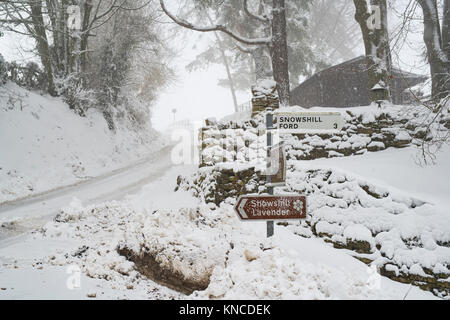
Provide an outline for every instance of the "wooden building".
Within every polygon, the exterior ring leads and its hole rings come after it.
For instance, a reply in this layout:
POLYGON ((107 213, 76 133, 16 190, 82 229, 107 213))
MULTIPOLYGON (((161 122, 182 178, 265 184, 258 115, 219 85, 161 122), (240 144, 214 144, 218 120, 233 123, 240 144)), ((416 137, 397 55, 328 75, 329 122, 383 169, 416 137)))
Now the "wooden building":
MULTIPOLYGON (((359 57, 321 71, 315 74, 301 84, 291 92, 291 105, 298 105, 304 107, 322 106, 323 107, 337 107, 341 108, 357 106, 370 105, 369 93, 367 85, 367 69, 365 56, 359 57)), ((410 96, 405 90, 427 80, 426 76, 411 73, 403 71, 397 68, 393 68, 392 79, 391 92, 393 103, 398 104, 410 103, 410 96)))

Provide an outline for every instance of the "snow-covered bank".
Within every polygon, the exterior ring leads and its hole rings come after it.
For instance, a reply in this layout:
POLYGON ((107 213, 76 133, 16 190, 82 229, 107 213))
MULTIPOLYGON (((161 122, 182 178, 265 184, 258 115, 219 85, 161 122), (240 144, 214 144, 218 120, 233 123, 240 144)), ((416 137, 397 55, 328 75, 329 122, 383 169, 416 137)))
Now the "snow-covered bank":
POLYGON ((33 195, 88 179, 119 168, 124 167, 145 157, 166 144, 153 129, 136 131, 119 126, 115 132, 110 131, 101 113, 89 109, 85 118, 77 115, 60 99, 42 95, 22 89, 11 82, 0 88, 0 203, 33 195))
POLYGON ((77 184, 55 190, 38 196, 34 196, 17 202, 9 203, 5 203, 0 206, 0 242, 5 239, 42 227, 44 224, 53 219, 62 207, 66 207, 71 201, 75 197, 81 200, 84 205, 88 205, 105 201, 120 200, 124 198, 129 194, 134 194, 138 192, 147 184, 164 175, 166 171, 172 167, 171 154, 170 155, 171 145, 158 151, 136 164, 122 168, 88 180, 79 182, 77 184))
POLYGON ((123 239, 124 231, 131 225, 125 221, 135 218, 131 204, 146 211, 161 208, 178 209, 184 207, 196 206, 199 202, 187 194, 183 195, 172 193, 180 168, 171 169, 163 178, 157 178, 138 195, 130 196, 122 202, 109 202, 85 207, 76 199, 66 205, 62 212, 54 222, 49 222, 45 228, 30 235, 24 235, 19 238, 0 241, 0 287, 7 290, 0 290, 0 299, 87 299, 88 295, 101 299, 167 299, 180 298, 180 294, 150 281, 133 269, 133 265, 117 253, 116 248, 119 241, 123 239), (71 267, 81 272, 80 288, 67 288, 67 282, 74 273, 67 273, 71 267))

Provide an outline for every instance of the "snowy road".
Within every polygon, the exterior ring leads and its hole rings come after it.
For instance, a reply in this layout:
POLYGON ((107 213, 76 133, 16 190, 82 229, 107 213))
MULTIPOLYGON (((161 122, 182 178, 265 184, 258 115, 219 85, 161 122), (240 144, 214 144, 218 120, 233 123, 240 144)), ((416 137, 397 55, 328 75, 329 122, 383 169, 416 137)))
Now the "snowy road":
POLYGON ((18 201, 11 202, 0 205, 0 241, 16 236, 20 235, 28 231, 39 227, 56 215, 61 208, 68 205, 75 198, 79 199, 82 203, 86 205, 98 202, 113 200, 119 200, 130 194, 138 192, 142 186, 151 182, 164 174, 172 165, 170 157, 171 146, 167 146, 143 160, 130 166, 116 170, 110 173, 100 176, 69 186, 64 187, 18 201))

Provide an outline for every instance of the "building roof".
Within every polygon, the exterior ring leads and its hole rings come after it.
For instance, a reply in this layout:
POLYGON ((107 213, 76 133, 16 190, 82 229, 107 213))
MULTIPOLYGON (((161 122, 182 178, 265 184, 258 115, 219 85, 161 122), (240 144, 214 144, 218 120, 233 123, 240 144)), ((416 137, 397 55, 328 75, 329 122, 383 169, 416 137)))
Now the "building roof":
MULTIPOLYGON (((340 107, 362 105, 370 104, 369 92, 367 85, 367 69, 365 56, 359 56, 316 73, 293 90, 291 96, 291 103, 306 107, 315 106, 340 107)), ((407 72, 395 67, 392 70, 392 78, 391 91, 394 103, 403 103, 402 93, 409 88, 427 80, 427 76, 407 72)))

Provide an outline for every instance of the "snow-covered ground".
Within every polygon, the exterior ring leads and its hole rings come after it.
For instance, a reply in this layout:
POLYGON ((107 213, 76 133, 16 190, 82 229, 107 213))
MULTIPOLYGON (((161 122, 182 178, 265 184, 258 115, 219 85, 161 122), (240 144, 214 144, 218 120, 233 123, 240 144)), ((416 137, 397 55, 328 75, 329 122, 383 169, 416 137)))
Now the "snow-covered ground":
MULTIPOLYGON (((132 265, 116 253, 115 246, 121 233, 123 222, 111 214, 107 216, 100 216, 92 215, 88 220, 76 220, 82 224, 59 231, 58 227, 59 223, 50 222, 44 227, 45 233, 40 231, 0 241, 0 299, 86 299, 95 294, 98 299, 164 299, 179 298, 180 294, 143 278, 136 271, 132 271, 132 265), (94 256, 84 265, 91 270, 87 273, 77 257, 84 257, 80 250, 84 246, 89 246, 89 251, 93 250, 94 256), (76 286, 79 280, 80 287, 76 286), (76 260, 70 262, 72 258, 76 260)), ((153 183, 145 187, 145 191, 134 197, 128 196, 123 202, 127 203, 134 202, 135 197, 141 197, 139 203, 143 204, 154 203, 168 208, 192 205, 193 198, 188 197, 184 201, 179 195, 174 198, 169 196, 173 190, 170 181, 175 181, 179 168, 168 172, 163 178, 155 178, 153 183)), ((65 213, 75 213, 83 209, 79 199, 74 199, 61 211, 65 213)), ((101 208, 115 207, 119 202, 114 201, 103 204, 92 205, 101 208)), ((127 219, 128 211, 116 212, 121 215, 122 219, 127 219)), ((66 224, 62 223, 63 229, 66 224)))
POLYGON ((60 98, 45 96, 23 89, 12 83, 8 83, 0 88, 0 203, 7 202, 38 194, 64 186, 71 185, 130 165, 146 157, 164 145, 156 131, 151 129, 139 132, 119 127, 114 133, 109 130, 106 122, 100 112, 93 110, 88 110, 86 117, 77 116, 60 98))
POLYGON ((450 203, 450 146, 444 146, 439 154, 435 165, 418 165, 418 151, 416 148, 398 149, 391 149, 373 153, 363 158, 359 156, 352 156, 343 158, 323 159, 318 159, 313 162, 303 162, 304 168, 333 168, 366 178, 377 185, 386 186, 400 190, 407 193, 411 196, 428 201, 432 203, 438 203, 449 207, 450 203))
MULTIPOLYGON (((265 238, 265 224, 260 222, 243 223, 236 216, 230 204, 225 203, 219 208, 212 208, 201 203, 188 192, 173 192, 178 174, 189 175, 196 170, 194 166, 177 166, 162 177, 146 186, 138 194, 127 196, 125 200, 85 206, 76 200, 62 210, 56 221, 49 222, 43 229, 16 241, 10 240, 0 243, 1 270, 0 281, 0 298, 86 298, 94 296, 98 299, 109 298, 165 299, 174 298, 206 299, 210 298, 229 299, 404 299, 437 299, 434 295, 417 287, 399 283, 378 275, 375 270, 355 259, 345 250, 339 250, 319 239, 307 239, 297 236, 288 228, 276 225, 274 238, 265 238), (137 251, 157 252, 161 263, 190 277, 212 276, 208 288, 186 296, 148 280, 134 270, 133 264, 118 254, 116 247, 126 245, 137 251), (67 281, 73 280, 73 270, 79 267, 81 272, 80 289, 67 289, 67 281)), ((391 177, 396 169, 396 159, 410 159, 407 155, 413 151, 404 149, 403 153, 397 154, 397 150, 387 150, 380 154, 371 153, 358 157, 359 166, 354 168, 356 173, 368 181, 375 180, 393 184, 393 188, 403 188, 391 177), (386 168, 392 161, 392 169, 375 171, 364 169, 384 156, 386 168)), ((413 160, 403 162, 404 170, 419 174, 422 182, 426 185, 442 179, 443 170, 448 164, 446 160, 433 169, 417 167, 413 160)), ((339 159, 338 167, 351 171, 355 160, 351 157, 339 159)), ((324 160, 323 164, 312 163, 323 168, 332 165, 324 160)), ((449 191, 449 179, 444 179, 444 186, 449 191)), ((435 195, 436 199, 446 198, 443 193, 435 195)), ((433 196, 432 190, 423 197, 433 196)), ((419 193, 413 186, 409 191, 419 193)))
MULTIPOLYGON (((0 238, 0 299, 291 299, 438 299, 433 293, 380 276, 375 265, 371 267, 354 258, 354 252, 335 248, 322 239, 300 237, 302 225, 275 226, 275 236, 267 240, 265 222, 241 222, 233 211, 234 199, 229 198, 218 207, 203 202, 187 191, 175 190, 178 175, 189 176, 199 170, 195 165, 172 166, 169 147, 162 148, 163 142, 151 140, 156 136, 151 132, 144 138, 120 131, 112 134, 99 114, 89 112, 86 118, 71 115, 66 106, 56 99, 26 93, 22 107, 9 108, 6 100, 0 119, 0 147, 9 153, 1 153, 0 187, 1 201, 11 200, 58 188, 29 199, 13 201, 0 207, 1 228, 11 230, 0 238), (187 295, 161 285, 161 279, 149 279, 138 271, 139 265, 123 255, 124 247, 138 257, 151 257, 164 270, 195 283, 206 283, 205 287, 187 295), (155 155, 130 165, 159 148, 155 155)), ((375 247, 371 226, 385 225, 389 230, 378 230, 377 239, 384 253, 417 271, 416 258, 421 252, 429 255, 418 258, 429 261, 438 272, 448 273, 449 248, 435 243, 431 233, 445 244, 450 233, 448 213, 450 182, 450 148, 445 146, 434 166, 419 167, 414 158, 417 151, 412 147, 369 153, 363 155, 308 161, 290 160, 291 170, 287 181, 289 189, 301 191, 306 170, 319 170, 330 172, 327 187, 322 177, 306 187, 314 188, 320 184, 319 194, 311 193, 310 207, 316 211, 314 218, 325 218, 317 228, 336 237, 343 236, 367 241, 375 247), (412 236, 419 234, 427 240, 423 248, 414 248, 414 257, 405 249, 398 232, 411 232, 412 236), (374 192, 389 193, 380 200, 362 192, 362 187, 375 188, 374 192), (326 224, 329 219, 335 219, 336 225, 326 224), (335 193, 338 197, 330 198, 327 192, 335 193)), ((7 89, 20 92, 18 88, 8 84, 7 89)), ((385 257, 370 256, 376 262, 385 257)))

